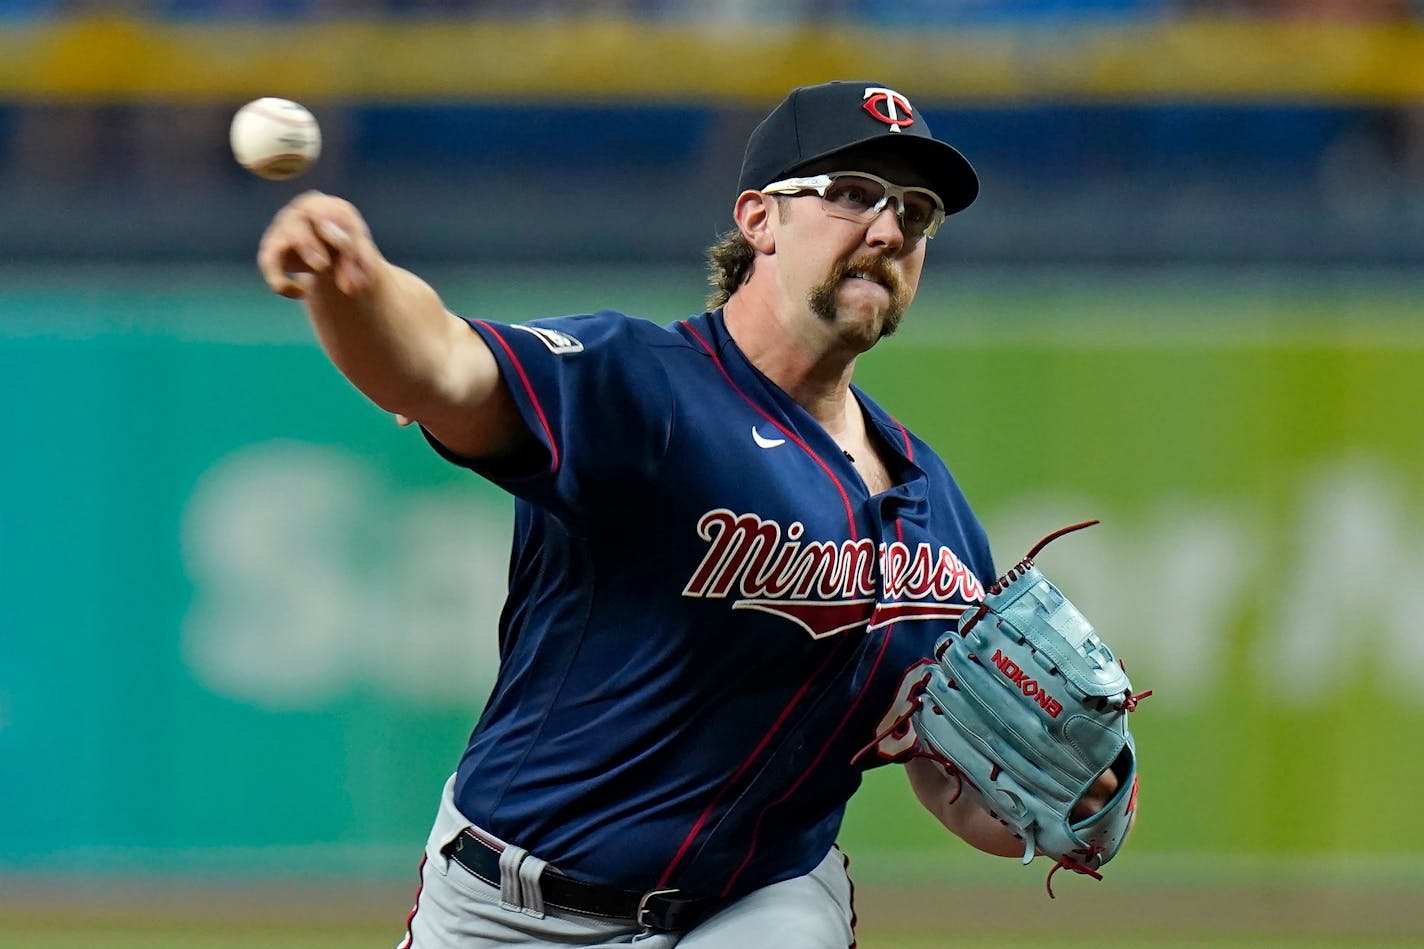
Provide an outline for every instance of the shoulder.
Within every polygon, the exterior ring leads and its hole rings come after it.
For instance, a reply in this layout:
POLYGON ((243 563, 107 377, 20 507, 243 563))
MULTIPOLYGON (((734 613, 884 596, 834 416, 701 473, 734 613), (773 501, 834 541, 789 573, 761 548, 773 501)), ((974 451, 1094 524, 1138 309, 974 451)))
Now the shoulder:
POLYGON ((687 347, 687 339, 676 331, 676 323, 665 326, 612 309, 581 314, 545 317, 514 323, 482 319, 466 319, 468 323, 486 339, 500 361, 523 365, 543 365, 577 371, 620 372, 645 373, 660 360, 648 358, 653 351, 670 347, 687 347))
POLYGON ((684 321, 668 324, 660 324, 645 318, 629 315, 619 311, 607 309, 585 314, 548 317, 507 325, 513 328, 545 338, 548 342, 573 349, 624 344, 659 345, 686 345, 686 337, 677 330, 684 321))
POLYGON ((543 317, 515 323, 465 318, 494 351, 496 359, 512 381, 543 374, 558 382, 579 376, 621 380, 640 389, 651 386, 653 395, 679 389, 693 389, 719 376, 707 368, 715 362, 726 335, 716 322, 717 313, 705 313, 662 324, 615 310, 605 309, 581 314, 543 317))

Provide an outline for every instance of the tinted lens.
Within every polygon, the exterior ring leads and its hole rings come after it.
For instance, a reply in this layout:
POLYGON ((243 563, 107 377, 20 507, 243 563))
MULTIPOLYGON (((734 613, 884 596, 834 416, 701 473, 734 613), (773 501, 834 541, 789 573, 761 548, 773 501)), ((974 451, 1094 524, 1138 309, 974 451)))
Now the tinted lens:
POLYGON ((859 216, 869 215, 885 196, 885 187, 874 180, 853 175, 843 175, 835 178, 827 188, 824 197, 827 203, 837 209, 859 216))
MULTIPOLYGON (((882 210, 887 191, 886 185, 872 178, 851 174, 836 176, 826 188, 824 199, 833 212, 858 220, 865 220, 882 210)), ((925 189, 913 188, 897 194, 892 198, 898 207, 902 230, 908 240, 914 241, 934 230, 941 215, 939 204, 933 193, 925 189)))
POLYGON ((909 191, 903 196, 902 227, 908 237, 916 238, 930 230, 937 218, 940 209, 934 199, 928 192, 918 191, 909 191))

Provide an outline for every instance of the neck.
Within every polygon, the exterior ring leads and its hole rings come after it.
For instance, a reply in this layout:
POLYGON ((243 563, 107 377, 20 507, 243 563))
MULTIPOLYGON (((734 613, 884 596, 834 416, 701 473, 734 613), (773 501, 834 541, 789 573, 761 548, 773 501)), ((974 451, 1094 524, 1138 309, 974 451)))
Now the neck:
POLYGON ((748 285, 741 288, 724 306, 725 325, 739 348, 754 366, 799 404, 838 441, 863 425, 857 403, 851 396, 850 385, 858 352, 846 350, 829 331, 823 331, 818 320, 810 314, 790 316, 768 305, 748 285))

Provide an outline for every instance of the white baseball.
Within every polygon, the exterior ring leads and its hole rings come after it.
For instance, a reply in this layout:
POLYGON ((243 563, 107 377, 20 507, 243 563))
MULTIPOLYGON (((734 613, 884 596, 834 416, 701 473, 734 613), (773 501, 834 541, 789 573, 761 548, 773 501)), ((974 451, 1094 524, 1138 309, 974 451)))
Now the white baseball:
POLYGON ((248 103, 237 111, 230 126, 230 145, 235 158, 243 167, 263 178, 278 180, 293 178, 309 169, 318 158, 321 146, 321 134, 316 119, 305 107, 291 100, 274 97, 263 97, 248 103))

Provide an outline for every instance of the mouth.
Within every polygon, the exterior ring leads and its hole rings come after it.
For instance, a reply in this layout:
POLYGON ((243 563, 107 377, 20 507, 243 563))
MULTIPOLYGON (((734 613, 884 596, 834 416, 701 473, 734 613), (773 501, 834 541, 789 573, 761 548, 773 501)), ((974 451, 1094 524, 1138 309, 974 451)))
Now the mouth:
POLYGON ((892 334, 899 323, 912 295, 892 263, 888 260, 863 258, 855 261, 846 261, 827 274, 826 282, 815 288, 809 297, 812 312, 827 322, 832 324, 841 318, 841 307, 876 310, 881 327, 881 337, 892 334), (872 292, 867 296, 847 288, 852 281, 865 283, 879 288, 879 292, 872 292))
POLYGON ((846 279, 850 279, 861 280, 869 282, 884 288, 888 291, 891 289, 889 281, 873 273, 862 270, 853 270, 846 273, 846 279))

